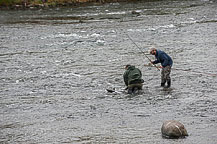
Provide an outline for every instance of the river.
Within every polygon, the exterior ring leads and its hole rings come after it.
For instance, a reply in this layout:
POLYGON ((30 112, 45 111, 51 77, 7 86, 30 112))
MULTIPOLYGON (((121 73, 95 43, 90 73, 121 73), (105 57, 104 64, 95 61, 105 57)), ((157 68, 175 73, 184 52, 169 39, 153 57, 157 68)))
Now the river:
MULTIPOLYGON (((72 7, 31 10, 0 10, 0 143, 5 144, 17 143, 24 144, 53 144, 66 143, 87 144, 91 143, 96 144, 108 143, 151 144, 217 144, 217 138, 217 50, 217 2, 213 0, 166 0, 162 1, 148 1, 114 3, 99 5, 88 5, 84 7, 72 7), (147 53, 152 46, 167 52, 173 58, 174 64, 171 74, 172 86, 168 91, 160 87, 160 73, 156 68, 142 66, 150 62, 141 51, 147 53), (136 95, 129 95, 123 92, 124 84, 122 76, 125 64, 131 64, 141 69, 145 81, 142 92, 136 95), (175 139, 168 139, 162 138, 160 129, 165 120, 177 120, 184 124, 189 134, 187 138, 175 139), (108 93, 105 88, 116 88, 117 93, 108 93), (139 50, 128 36, 141 48, 139 50)), ((154 60, 154 56, 148 55, 150 59, 154 60)))

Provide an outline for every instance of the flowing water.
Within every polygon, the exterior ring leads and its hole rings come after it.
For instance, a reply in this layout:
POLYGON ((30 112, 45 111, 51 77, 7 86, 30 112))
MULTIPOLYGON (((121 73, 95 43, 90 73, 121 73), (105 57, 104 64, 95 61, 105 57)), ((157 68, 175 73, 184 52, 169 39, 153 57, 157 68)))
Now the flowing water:
MULTIPOLYGON (((0 143, 40 144, 45 143, 74 143, 79 144, 96 143, 163 144, 217 144, 217 138, 217 41, 217 2, 209 0, 166 0, 162 1, 145 1, 130 3, 114 3, 99 5, 89 5, 85 7, 61 8, 38 10, 0 11, 0 143), (141 51, 147 52, 152 47, 163 50, 173 58, 174 63, 171 75, 172 81, 172 87, 166 91, 160 87, 160 73, 156 68, 142 66, 150 62, 141 51), (121 91, 125 87, 122 76, 125 64, 132 64, 141 69, 145 82, 142 92, 137 95, 129 95, 121 91), (160 128, 165 120, 177 120, 184 124, 190 136, 183 139, 162 139, 160 128), (117 93, 108 93, 105 88, 116 88, 117 93), (139 50, 129 38, 128 34, 140 48, 139 50)), ((153 60, 153 56, 147 55, 153 60)))

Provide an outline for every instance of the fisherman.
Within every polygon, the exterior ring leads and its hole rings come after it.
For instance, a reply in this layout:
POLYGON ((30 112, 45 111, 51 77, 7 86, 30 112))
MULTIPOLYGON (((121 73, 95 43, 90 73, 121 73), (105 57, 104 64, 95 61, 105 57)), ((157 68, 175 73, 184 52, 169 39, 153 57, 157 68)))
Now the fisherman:
POLYGON ((166 88, 169 88, 171 85, 171 79, 170 77, 171 69, 173 62, 170 56, 163 51, 155 49, 156 48, 152 48, 150 51, 150 54, 155 55, 156 60, 155 61, 151 61, 152 64, 162 63, 161 64, 160 68, 162 68, 161 75, 161 86, 164 87, 165 87, 165 83, 167 82, 167 84, 166 88))
POLYGON ((135 66, 131 65, 130 66, 129 64, 125 66, 125 70, 126 70, 123 76, 125 84, 128 87, 125 89, 128 89, 128 94, 132 94, 138 92, 138 90, 141 90, 143 85, 142 83, 145 81, 142 79, 142 75, 141 71, 137 68, 135 66))

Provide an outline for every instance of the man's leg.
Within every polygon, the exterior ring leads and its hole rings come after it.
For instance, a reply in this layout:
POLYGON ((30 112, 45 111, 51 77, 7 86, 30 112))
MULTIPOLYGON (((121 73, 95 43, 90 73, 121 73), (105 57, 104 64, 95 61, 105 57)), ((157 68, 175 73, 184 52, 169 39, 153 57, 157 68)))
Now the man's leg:
POLYGON ((142 83, 137 83, 139 84, 130 84, 128 87, 128 94, 137 93, 139 89, 140 90, 141 90, 143 85, 142 83))
POLYGON ((166 71, 166 67, 164 67, 163 69, 162 67, 161 76, 161 87, 164 87, 166 82, 166 74, 165 76, 166 71))
POLYGON ((131 94, 133 93, 133 89, 132 85, 128 85, 128 92, 126 93, 131 94))
POLYGON ((132 94, 133 93, 133 89, 131 88, 128 89, 128 94, 132 94))
POLYGON ((167 88, 169 88, 171 85, 171 80, 170 76, 171 70, 171 66, 166 66, 165 69, 166 69, 165 72, 165 76, 167 84, 167 88))

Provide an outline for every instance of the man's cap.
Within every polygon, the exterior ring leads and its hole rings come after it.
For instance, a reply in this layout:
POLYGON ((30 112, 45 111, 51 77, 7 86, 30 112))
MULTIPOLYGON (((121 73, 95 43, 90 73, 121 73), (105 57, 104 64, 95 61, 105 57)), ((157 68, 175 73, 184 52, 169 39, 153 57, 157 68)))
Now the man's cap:
POLYGON ((156 48, 151 48, 150 50, 150 54, 151 52, 156 50, 156 48))

